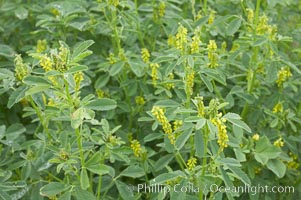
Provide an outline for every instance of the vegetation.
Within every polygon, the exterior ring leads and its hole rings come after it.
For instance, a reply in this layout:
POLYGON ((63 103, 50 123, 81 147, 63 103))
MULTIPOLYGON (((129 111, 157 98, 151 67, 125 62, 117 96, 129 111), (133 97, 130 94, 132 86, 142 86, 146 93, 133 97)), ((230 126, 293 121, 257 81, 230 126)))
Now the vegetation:
POLYGON ((0 200, 19 199, 57 199, 61 200, 82 199, 235 199, 297 199, 301 194, 300 156, 301 100, 301 61, 301 2, 297 0, 161 0, 105 0, 91 1, 1 0, 0 6, 0 200), (236 186, 259 186, 279 187, 277 191, 233 191, 236 186), (150 191, 147 187, 159 186, 162 190, 150 191), (287 186, 293 187, 294 191, 280 190, 287 186))

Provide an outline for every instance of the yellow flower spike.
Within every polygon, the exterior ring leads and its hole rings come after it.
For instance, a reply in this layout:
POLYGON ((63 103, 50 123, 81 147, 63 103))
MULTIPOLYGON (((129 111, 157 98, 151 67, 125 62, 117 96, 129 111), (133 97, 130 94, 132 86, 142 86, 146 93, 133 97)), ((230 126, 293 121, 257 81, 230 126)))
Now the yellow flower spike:
POLYGON ((158 63, 152 63, 150 64, 151 72, 151 76, 153 81, 153 85, 156 86, 157 82, 155 82, 159 79, 158 72, 159 71, 157 71, 159 67, 160 67, 158 63))
POLYGON ((227 133, 226 127, 223 121, 220 117, 221 116, 218 116, 214 118, 210 121, 216 126, 217 126, 218 132, 218 139, 217 143, 219 144, 221 150, 224 151, 222 150, 228 146, 229 139, 227 133))
POLYGON ((277 147, 283 147, 284 146, 284 142, 282 138, 280 136, 280 138, 275 141, 274 141, 273 145, 277 147))
POLYGON ((190 46, 191 52, 191 54, 199 53, 199 47, 200 41, 199 37, 195 35, 195 36, 192 37, 192 42, 190 46))
POLYGON ((173 130, 175 131, 180 128, 183 124, 183 121, 181 120, 175 120, 173 123, 173 130))
POLYGON ((193 93, 194 82, 195 74, 194 70, 190 67, 188 67, 186 71, 187 71, 185 78, 185 84, 186 92, 187 94, 192 95, 193 93))
POLYGON ((154 106, 152 109, 152 114, 156 119, 162 126, 164 133, 167 134, 168 137, 172 145, 173 144, 175 143, 175 135, 174 137, 172 127, 164 113, 164 109, 158 106, 154 106))
POLYGON ((259 134, 258 135, 257 133, 253 135, 252 138, 254 141, 258 141, 260 137, 259 134))
POLYGON ((273 111, 271 112, 276 113, 282 113, 283 111, 283 106, 282 102, 278 102, 273 108, 273 111))
POLYGON ((141 151, 142 152, 141 146, 138 140, 132 140, 131 143, 131 145, 130 145, 133 151, 135 156, 138 157, 142 156, 141 155, 141 151))
POLYGON ((247 18, 249 23, 253 24, 254 17, 254 13, 253 9, 247 8, 246 10, 247 14, 247 18))
POLYGON ((215 12, 216 11, 212 10, 209 15, 208 24, 212 24, 214 22, 215 16, 215 12))
POLYGON ((214 68, 218 66, 217 60, 218 62, 218 56, 216 52, 217 46, 215 40, 210 40, 208 45, 207 46, 208 50, 208 54, 209 64, 208 64, 210 68, 214 68))
POLYGON ((189 170, 193 170, 195 167, 197 163, 197 159, 193 157, 191 157, 187 162, 187 167, 189 170))
POLYGON ((113 53, 109 53, 109 57, 107 59, 111 65, 116 63, 117 61, 117 60, 113 53))
POLYGON ((46 55, 44 55, 40 60, 40 65, 46 72, 52 70, 53 70, 53 64, 51 59, 46 55))
POLYGON ((23 63, 23 59, 22 59, 21 55, 16 55, 15 60, 14 58, 15 71, 15 75, 17 79, 21 81, 29 72, 28 68, 27 68, 26 64, 23 63))
POLYGON ((158 9, 158 13, 160 17, 163 17, 165 14, 166 5, 165 2, 160 2, 158 9))
POLYGON ((135 99, 136 104, 139 105, 144 105, 145 103, 145 101, 143 97, 141 96, 136 96, 135 99))
POLYGON ((117 7, 119 4, 119 0, 108 0, 109 5, 114 5, 112 6, 117 7))
POLYGON ((186 28, 182 25, 180 23, 179 29, 178 27, 178 31, 176 35, 176 48, 180 50, 181 50, 182 53, 184 53, 187 42, 187 32, 188 32, 186 28))
POLYGON ((80 83, 84 80, 83 73, 82 72, 78 72, 73 75, 74 76, 75 84, 76 84, 75 89, 77 92, 80 88, 80 83))
MULTIPOLYGON (((172 88, 176 88, 175 87, 174 83, 166 83, 165 85, 165 89, 166 88, 169 90, 174 89, 172 88)), ((169 79, 172 80, 174 79, 174 74, 172 73, 171 72, 168 76, 169 79)))
POLYGON ((292 160, 292 161, 287 162, 286 164, 288 168, 293 169, 298 169, 300 165, 298 160, 298 156, 294 154, 291 152, 289 152, 289 155, 292 160))
POLYGON ((44 38, 44 40, 39 40, 37 41, 36 52, 39 53, 40 53, 46 50, 47 48, 47 42, 44 38))
POLYGON ((281 87, 285 81, 286 82, 292 75, 292 74, 289 67, 285 67, 287 68, 282 67, 278 72, 277 77, 278 77, 276 81, 278 87, 281 87))
POLYGON ((171 35, 169 35, 168 38, 167 42, 168 46, 173 47, 177 46, 176 45, 176 40, 175 36, 171 35))
POLYGON ((105 96, 105 92, 103 90, 99 89, 96 90, 96 91, 98 98, 103 98, 105 96))
POLYGON ((143 48, 141 50, 141 56, 142 60, 146 63, 149 63, 150 55, 149 51, 147 50, 149 49, 143 48))

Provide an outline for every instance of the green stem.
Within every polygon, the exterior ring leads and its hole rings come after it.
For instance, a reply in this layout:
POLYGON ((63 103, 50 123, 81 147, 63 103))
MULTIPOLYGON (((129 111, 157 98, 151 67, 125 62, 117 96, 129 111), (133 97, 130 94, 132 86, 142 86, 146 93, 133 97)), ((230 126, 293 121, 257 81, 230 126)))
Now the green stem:
POLYGON ((204 0, 203 5, 204 14, 207 15, 207 0, 204 0))
POLYGON ((82 145, 82 140, 81 133, 79 129, 80 128, 76 128, 76 130, 75 130, 77 138, 77 142, 79 150, 81 163, 81 167, 85 167, 84 155, 82 145))
MULTIPOLYGON (((204 136, 204 155, 202 165, 202 172, 201 176, 203 177, 205 174, 206 168, 205 168, 207 164, 207 156, 206 158, 207 153, 208 141, 208 137, 209 131, 207 125, 205 125, 205 132, 203 136, 204 136)), ((203 198, 203 190, 200 190, 199 195, 199 200, 202 200, 203 198)))
MULTIPOLYGON (((97 188, 97 200, 100 200, 101 198, 100 199, 101 195, 101 191, 102 181, 102 177, 100 174, 97 188)), ((104 159, 102 159, 101 162, 102 165, 104 163, 104 159)))
POLYGON ((181 169, 181 170, 185 170, 186 164, 184 160, 178 150, 175 154, 175 157, 181 169))

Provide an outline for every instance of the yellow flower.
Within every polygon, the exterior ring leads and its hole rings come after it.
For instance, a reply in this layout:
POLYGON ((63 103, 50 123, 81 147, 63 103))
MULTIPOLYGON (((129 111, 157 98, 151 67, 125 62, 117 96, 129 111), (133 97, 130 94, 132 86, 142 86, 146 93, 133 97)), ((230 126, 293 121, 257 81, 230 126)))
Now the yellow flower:
POLYGON ((151 111, 153 115, 156 119, 162 126, 164 133, 167 134, 168 137, 172 145, 175 141, 175 135, 174 137, 172 127, 164 113, 164 109, 158 106, 154 106, 151 111))
POLYGON ((168 38, 167 42, 168 46, 173 47, 177 46, 176 45, 176 39, 173 35, 169 35, 168 38))
POLYGON ((146 63, 148 63, 149 62, 150 54, 148 50, 149 49, 143 48, 141 50, 141 54, 142 60, 146 63))
POLYGON ((85 80, 84 79, 83 74, 82 72, 78 72, 74 74, 74 78, 76 86, 75 85, 75 89, 77 92, 80 88, 80 85, 81 81, 85 80))
POLYGON ((182 51, 183 52, 185 51, 185 47, 187 43, 187 32, 188 32, 186 28, 182 25, 180 23, 180 27, 179 25, 178 31, 176 35, 176 48, 182 51))
POLYGON ((108 0, 109 5, 114 5, 112 6, 117 7, 119 4, 119 0, 108 0))
POLYGON ((198 112, 198 116, 200 117, 204 117, 205 115, 205 108, 203 100, 203 97, 197 96, 196 98, 195 96, 196 103, 195 103, 197 107, 198 112))
POLYGON ((284 146, 284 142, 282 138, 280 136, 280 138, 275 141, 274 141, 273 145, 277 147, 283 147, 284 146))
MULTIPOLYGON (((166 88, 169 90, 173 89, 175 87, 174 83, 166 83, 165 85, 165 89, 166 88)), ((172 73, 171 72, 168 76, 169 79, 172 80, 174 79, 174 74, 172 73)))
POLYGON ((258 141, 260 137, 259 134, 258 135, 257 133, 253 135, 252 138, 253 140, 258 141))
POLYGON ((283 66, 278 72, 277 76, 279 77, 277 78, 276 82, 279 88, 280 87, 281 87, 285 81, 287 81, 292 75, 292 74, 289 67, 284 68, 283 66))
POLYGON ((99 89, 96 90, 96 91, 98 98, 103 98, 105 96, 105 92, 103 90, 99 89))
POLYGON ((46 55, 44 55, 40 60, 40 65, 46 72, 51 70, 53 69, 52 65, 53 66, 52 60, 46 55))
POLYGON ((197 163, 197 159, 193 157, 191 157, 187 162, 187 167, 189 170, 193 170, 195 167, 197 163))
POLYGON ((165 14, 166 4, 164 2, 160 2, 158 9, 158 13, 160 17, 163 17, 165 14))
POLYGON ((218 62, 217 64, 218 59, 218 55, 216 53, 217 46, 215 40, 210 40, 208 46, 207 45, 208 51, 209 67, 212 68, 214 68, 218 66, 218 62))
POLYGON ((273 109, 273 113, 279 113, 277 112, 282 113, 283 111, 283 107, 282 102, 278 102, 274 107, 273 109))
POLYGON ((141 151, 142 152, 141 146, 138 140, 132 140, 131 143, 131 145, 130 145, 133 151, 135 156, 138 157, 142 156, 141 155, 141 151))
POLYGON ((208 24, 212 24, 214 22, 215 16, 215 12, 213 9, 210 13, 208 21, 208 24))
POLYGON ((37 41, 36 52, 39 53, 40 53, 46 50, 47 48, 47 42, 44 38, 44 40, 39 40, 37 41))
POLYGON ((109 53, 109 57, 107 59, 111 65, 116 63, 117 61, 117 60, 113 53, 109 53))
POLYGON ((139 105, 144 105, 145 103, 145 101, 143 97, 141 96, 136 96, 135 99, 136 104, 139 105))
POLYGON ((291 152, 289 152, 289 155, 292 160, 292 161, 287 162, 286 164, 288 168, 293 169, 298 169, 300 165, 298 160, 298 156, 294 154, 291 152))
POLYGON ((28 68, 27 68, 26 64, 23 63, 23 59, 22 59, 21 55, 16 55, 15 60, 14 58, 15 71, 15 75, 18 80, 23 80, 23 79, 29 72, 28 68))
POLYGON ((254 13, 253 9, 248 8, 246 9, 247 13, 247 16, 248 22, 252 24, 253 22, 254 17, 254 13))
POLYGON ((193 94, 193 90, 194 82, 195 73, 193 69, 189 67, 187 67, 185 80, 185 84, 186 92, 187 94, 191 95, 193 94))
POLYGON ((183 124, 183 121, 181 120, 175 120, 173 123, 173 130, 175 131, 180 128, 183 124))
POLYGON ((157 82, 156 82, 159 78, 157 69, 159 68, 159 64, 157 63, 152 63, 150 64, 151 72, 151 76, 153 81, 153 85, 156 86, 157 82))
POLYGON ((225 121, 224 117, 223 119, 219 118, 221 117, 220 115, 216 117, 211 120, 213 124, 217 126, 218 130, 218 139, 217 143, 219 144, 221 150, 224 151, 222 150, 228 146, 229 139, 227 133, 226 127, 224 123, 225 121))
POLYGON ((191 54, 198 53, 199 52, 199 48, 200 40, 198 36, 193 36, 192 38, 192 42, 190 46, 191 52, 191 54))

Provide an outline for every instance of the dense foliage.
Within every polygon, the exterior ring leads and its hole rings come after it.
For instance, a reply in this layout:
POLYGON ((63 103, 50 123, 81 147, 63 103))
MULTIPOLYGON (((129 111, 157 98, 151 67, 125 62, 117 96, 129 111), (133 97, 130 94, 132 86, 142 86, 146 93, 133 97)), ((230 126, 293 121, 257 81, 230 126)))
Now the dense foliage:
POLYGON ((0 193, 0 200, 21 199, 57 199, 62 200, 79 199, 280 199, 295 199, 301 196, 300 154, 301 102, 301 69, 301 0, 161 0, 105 0, 91 1, 1 0, 0 5, 0 193), (259 192, 239 192, 225 189, 244 185, 253 186, 293 186, 295 191, 259 192), (164 189, 159 192, 140 190, 143 183, 147 186, 158 185, 164 189), (181 188, 190 186, 194 189, 180 192, 176 190, 167 191, 167 188, 181 188), (211 185, 224 189, 219 191, 212 191, 211 185))

